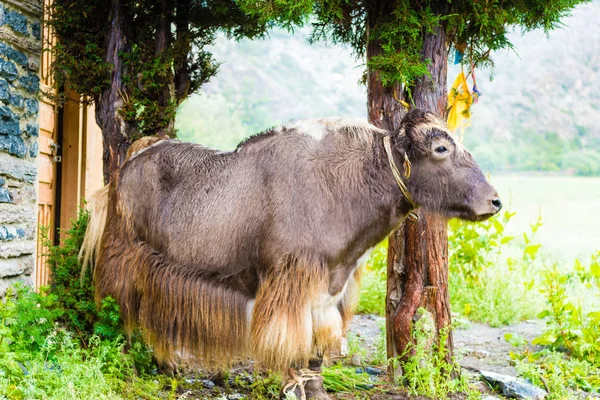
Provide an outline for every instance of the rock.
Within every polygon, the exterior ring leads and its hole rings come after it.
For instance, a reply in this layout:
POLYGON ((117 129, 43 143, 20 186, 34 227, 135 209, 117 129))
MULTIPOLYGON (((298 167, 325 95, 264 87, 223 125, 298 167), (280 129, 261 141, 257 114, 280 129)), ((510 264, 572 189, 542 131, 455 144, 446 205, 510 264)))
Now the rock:
MULTIPOLYGON (((0 278, 7 278, 18 277, 24 274, 32 274, 34 264, 34 260, 32 255, 26 255, 24 256, 15 258, 11 258, 4 260, 0 266, 0 278)), ((30 250, 33 252, 33 249, 30 250)))
POLYGON ((28 67, 28 57, 23 53, 15 49, 9 45, 4 43, 0 42, 0 54, 5 56, 9 59, 14 61, 23 67, 28 67))
POLYGON ((502 400, 498 397, 492 396, 491 395, 487 395, 482 397, 481 396, 481 400, 502 400))
POLYGON ((37 92, 39 88, 39 78, 38 76, 34 74, 30 74, 30 75, 20 77, 18 80, 19 82, 25 89, 31 93, 37 93, 37 92))
POLYGON ((29 99, 29 98, 24 100, 24 102, 26 110, 26 114, 29 116, 37 114, 39 111, 39 101, 35 99, 29 99))
POLYGON ((29 150, 29 156, 32 158, 37 157, 39 151, 38 144, 37 142, 34 142, 30 145, 29 150))
POLYGON ((0 187, 0 203, 13 203, 13 200, 11 195, 8 189, 0 187))
POLYGON ((204 388, 209 389, 211 389, 215 387, 215 383, 213 381, 209 380, 205 379, 207 380, 201 380, 201 382, 204 388))
POLYGON ((359 367, 362 365, 362 360, 359 354, 353 354, 351 358, 350 363, 352 366, 359 367))
POLYGON ((24 106, 24 99, 21 95, 12 93, 10 96, 9 101, 9 103, 15 107, 19 108, 23 108, 24 106))
POLYGON ((6 61, 0 58, 0 75, 10 82, 14 81, 18 76, 19 76, 18 71, 14 63, 10 61, 6 61))
POLYGON ((27 18, 22 14, 16 11, 7 11, 5 15, 5 22, 16 32, 26 35, 28 34, 27 23, 27 18))
POLYGON ((476 349, 471 353, 474 357, 481 358, 485 358, 490 356, 492 354, 486 350, 476 349))
POLYGON ((6 106, 0 106, 0 135, 20 135, 19 122, 19 116, 15 114, 6 106))
POLYGON ((486 371, 479 371, 485 380, 496 386, 501 390, 503 395, 508 397, 520 399, 534 399, 532 400, 544 399, 548 393, 544 390, 524 380, 510 376, 495 373, 486 371))
POLYGON ((29 152, 23 140, 20 136, 0 136, 0 151, 5 151, 12 155, 22 158, 29 152))
MULTIPOLYGON (((19 181, 23 181, 32 184, 35 182, 37 171, 35 163, 20 159, 16 159, 6 154, 0 153, 0 170, 4 176, 19 181)), ((0 149, 2 149, 2 145, 0 142, 0 149)), ((0 141, 4 137, 0 136, 0 141)))
POLYGON ((26 128, 26 132, 29 137, 38 137, 39 133, 39 126, 36 124, 27 124, 26 128))
POLYGON ((31 30, 32 34, 36 39, 40 39, 41 37, 41 25, 38 23, 32 23, 31 26, 31 30))
POLYGON ((8 82, 0 77, 0 101, 5 102, 5 103, 10 101, 11 93, 8 82))
POLYGON ((381 375, 385 372, 381 370, 380 369, 368 366, 365 368, 365 372, 370 375, 377 376, 381 375))

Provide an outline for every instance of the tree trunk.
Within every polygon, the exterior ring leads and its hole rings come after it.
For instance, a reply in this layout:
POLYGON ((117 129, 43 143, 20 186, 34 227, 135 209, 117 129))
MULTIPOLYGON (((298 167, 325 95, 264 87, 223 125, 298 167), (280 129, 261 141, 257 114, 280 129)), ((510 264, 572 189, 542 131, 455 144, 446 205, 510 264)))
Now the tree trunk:
MULTIPOLYGON (((157 2, 157 6, 159 10, 159 16, 156 29, 155 52, 155 56, 162 59, 163 63, 167 61, 168 54, 167 53, 171 45, 172 38, 171 29, 171 20, 173 12, 173 5, 171 0, 162 0, 157 2)), ((157 102, 161 109, 165 110, 176 101, 175 84, 173 79, 173 75, 169 73, 162 90, 158 97, 157 102)), ((173 115, 169 121, 163 132, 155 132, 158 134, 171 134, 174 130, 175 119, 173 115)))
MULTIPOLYGON (((404 354, 407 344, 411 343, 413 319, 419 307, 424 307, 431 313, 437 329, 442 329, 450 324, 450 309, 448 291, 448 264, 447 221, 443 218, 420 211, 418 221, 414 222, 407 220, 401 228, 390 236, 388 251, 388 275, 386 305, 386 329, 388 357, 392 358, 404 354)), ((423 58, 432 60, 429 66, 431 77, 422 77, 411 90, 416 108, 429 110, 444 118, 447 99, 447 42, 445 28, 441 26, 432 33, 424 33, 423 58)), ((399 85, 384 88, 376 71, 368 71, 367 79, 369 120, 374 124, 394 132, 398 130, 400 122, 406 111, 397 99, 407 99, 399 85)), ((368 40, 367 59, 383 52, 377 41, 368 40)), ((452 352, 452 337, 450 332, 448 338, 448 360, 452 352)), ((394 376, 395 371, 390 371, 390 376, 394 376)))
POLYGON ((105 62, 113 66, 111 73, 111 83, 95 100, 96 121, 103 133, 103 162, 104 182, 108 183, 112 174, 123 162, 132 137, 133 127, 124 120, 120 112, 124 102, 123 96, 126 92, 123 82, 125 67, 120 54, 128 51, 129 45, 128 25, 123 0, 111 0, 107 38, 105 45, 105 62))
POLYGON ((176 15, 175 19, 176 33, 176 44, 174 57, 175 75, 174 79, 177 104, 179 105, 188 95, 190 87, 190 74, 188 60, 188 55, 191 49, 189 26, 189 18, 190 0, 178 0, 176 6, 176 15))

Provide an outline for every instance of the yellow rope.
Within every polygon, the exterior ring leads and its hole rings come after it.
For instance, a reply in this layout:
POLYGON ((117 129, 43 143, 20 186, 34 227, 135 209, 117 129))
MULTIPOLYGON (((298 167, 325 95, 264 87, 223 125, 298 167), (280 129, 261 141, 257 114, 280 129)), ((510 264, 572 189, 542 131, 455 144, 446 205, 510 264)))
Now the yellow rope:
POLYGON ((306 369, 300 369, 299 371, 300 375, 296 374, 295 370, 291 367, 288 372, 290 374, 290 378, 284 387, 282 393, 284 394, 288 391, 294 392, 296 388, 299 388, 301 392, 300 400, 307 400, 304 386, 308 381, 316 379, 319 375, 319 372, 306 369))
MULTIPOLYGON (((384 146, 390 166, 393 175, 399 188, 407 201, 410 205, 413 210, 416 206, 403 180, 402 180, 400 172, 393 158, 391 146, 391 141, 390 136, 384 136, 383 140, 384 146)), ((407 179, 410 177, 411 169, 411 165, 406 153, 404 153, 404 166, 405 176, 407 179)), ((409 215, 408 217, 413 220, 418 220, 418 216, 415 211, 410 211, 409 215)))

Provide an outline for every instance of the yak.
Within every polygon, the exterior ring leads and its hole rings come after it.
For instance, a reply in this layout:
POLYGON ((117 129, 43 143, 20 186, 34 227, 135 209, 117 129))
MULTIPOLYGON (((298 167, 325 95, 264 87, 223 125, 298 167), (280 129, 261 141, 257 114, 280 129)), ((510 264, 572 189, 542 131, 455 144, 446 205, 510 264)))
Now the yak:
POLYGON ((292 391, 302 398, 327 399, 319 373, 324 352, 338 345, 350 320, 358 296, 360 269, 371 249, 401 225, 407 216, 417 207, 451 218, 479 221, 496 214, 502 205, 496 191, 489 183, 469 152, 452 136, 443 122, 431 113, 412 109, 402 120, 398 131, 390 132, 361 121, 340 118, 290 122, 246 139, 233 151, 225 152, 175 140, 148 140, 134 146, 130 157, 96 196, 81 256, 94 261, 93 277, 97 301, 112 295, 119 305, 127 333, 138 327, 160 362, 172 362, 178 354, 192 354, 208 365, 223 364, 240 357, 251 356, 268 368, 282 370, 289 381, 281 393, 292 391))

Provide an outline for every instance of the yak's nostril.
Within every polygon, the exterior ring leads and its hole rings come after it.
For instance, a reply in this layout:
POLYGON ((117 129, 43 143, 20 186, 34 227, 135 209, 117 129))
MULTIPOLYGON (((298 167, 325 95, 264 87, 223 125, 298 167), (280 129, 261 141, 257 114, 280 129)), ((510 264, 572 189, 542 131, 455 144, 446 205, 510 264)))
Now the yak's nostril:
POLYGON ((502 208, 502 204, 499 198, 496 198, 492 200, 492 204, 498 211, 502 208))

